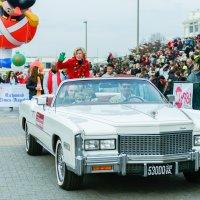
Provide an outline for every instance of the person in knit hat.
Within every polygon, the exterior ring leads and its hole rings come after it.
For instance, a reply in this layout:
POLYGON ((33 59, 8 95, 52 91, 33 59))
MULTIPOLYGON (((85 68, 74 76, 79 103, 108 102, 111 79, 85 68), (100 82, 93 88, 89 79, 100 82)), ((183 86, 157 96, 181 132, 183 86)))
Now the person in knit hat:
POLYGON ((30 73, 31 73, 34 67, 38 67, 40 74, 43 74, 44 72, 44 68, 42 62, 41 63, 39 59, 37 59, 31 63, 30 66, 30 73))

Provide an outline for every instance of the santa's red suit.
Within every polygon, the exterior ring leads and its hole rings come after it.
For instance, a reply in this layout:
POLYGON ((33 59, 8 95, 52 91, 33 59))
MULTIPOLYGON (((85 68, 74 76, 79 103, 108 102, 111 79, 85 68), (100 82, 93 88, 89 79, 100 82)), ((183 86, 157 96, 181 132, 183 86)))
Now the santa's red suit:
POLYGON ((90 77, 90 63, 85 58, 82 62, 78 61, 75 57, 72 57, 72 58, 68 60, 65 62, 58 61, 57 64, 57 68, 58 70, 63 69, 67 69, 67 74, 69 79, 80 78, 86 78, 90 77))
POLYGON ((12 17, 3 13, 2 8, 0 8, 1 9, 0 14, 1 12, 0 23, 0 48, 12 49, 13 48, 21 46, 22 44, 30 42, 33 38, 36 32, 37 28, 37 26, 31 26, 26 16, 21 16, 19 20, 12 17))

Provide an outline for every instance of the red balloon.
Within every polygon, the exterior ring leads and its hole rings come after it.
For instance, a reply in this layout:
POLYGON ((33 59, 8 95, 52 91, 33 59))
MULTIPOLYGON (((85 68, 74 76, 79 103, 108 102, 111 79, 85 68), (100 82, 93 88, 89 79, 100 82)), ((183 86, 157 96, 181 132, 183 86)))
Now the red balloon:
POLYGON ((7 19, 2 16, 1 15, 0 30, 1 28, 0 41, 0 48, 7 48, 9 49, 21 46, 22 44, 27 43, 31 41, 35 35, 37 28, 30 25, 26 17, 25 17, 19 21, 12 21, 9 16, 7 19), (3 35, 2 33, 3 31, 3 35))

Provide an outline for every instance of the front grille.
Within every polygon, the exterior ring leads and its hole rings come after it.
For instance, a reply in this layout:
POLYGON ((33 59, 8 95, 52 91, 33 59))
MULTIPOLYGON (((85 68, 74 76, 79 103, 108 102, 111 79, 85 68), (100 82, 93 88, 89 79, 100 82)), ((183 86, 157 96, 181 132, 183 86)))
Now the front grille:
POLYGON ((167 133, 148 135, 136 135, 126 136, 120 135, 119 138, 119 152, 122 153, 129 155, 163 155, 180 154, 187 153, 191 151, 192 149, 192 132, 177 132, 173 133, 167 133))

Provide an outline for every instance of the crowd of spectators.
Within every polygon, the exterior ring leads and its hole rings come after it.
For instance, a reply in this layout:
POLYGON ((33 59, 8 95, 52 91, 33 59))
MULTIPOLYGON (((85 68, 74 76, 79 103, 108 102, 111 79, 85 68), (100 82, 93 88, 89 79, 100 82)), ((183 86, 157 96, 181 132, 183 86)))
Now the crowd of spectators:
POLYGON ((26 84, 28 78, 28 74, 24 72, 22 72, 10 70, 10 71, 5 72, 7 73, 0 73, 0 83, 6 83, 14 85, 19 84, 26 84))
MULTIPOLYGON (((11 71, 8 71, 4 74, 0 73, 0 84, 9 84, 13 85, 22 84, 26 84, 27 81, 29 76, 28 75, 28 74, 22 72, 16 71, 18 72, 14 72, 13 70, 9 70, 11 71)), ((12 110, 13 112, 13 107, 9 107, 11 112, 12 110)))
MULTIPOLYGON (((131 76, 135 77, 148 79, 165 95, 172 94, 173 90, 173 83, 176 81, 188 81, 194 83, 200 83, 200 34, 195 37, 186 38, 184 39, 178 38, 171 40, 165 45, 158 41, 146 43, 139 46, 139 49, 132 49, 130 55, 123 57, 115 57, 111 52, 109 55, 106 64, 96 64, 91 67, 91 72, 90 76, 99 78, 100 77, 107 78, 115 76, 131 76)), ((10 71, 2 76, 0 73, 0 83, 21 84, 26 84, 30 76, 29 70, 27 73, 10 71)), ((64 71, 63 70, 61 76, 65 76, 64 71)), ((52 71, 54 75, 57 73, 52 71)))
POLYGON ((139 50, 135 49, 131 50, 131 54, 127 56, 123 57, 116 58, 110 53, 107 60, 108 64, 98 64, 93 66, 93 75, 96 77, 121 76, 131 76, 148 79, 153 82, 164 95, 171 94, 173 91, 173 83, 176 81, 188 81, 193 83, 200 82, 200 34, 195 37, 187 38, 184 39, 178 38, 171 40, 166 44, 163 44, 159 41, 151 42, 140 45, 139 50))

